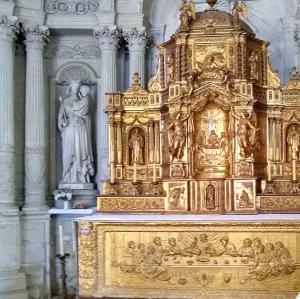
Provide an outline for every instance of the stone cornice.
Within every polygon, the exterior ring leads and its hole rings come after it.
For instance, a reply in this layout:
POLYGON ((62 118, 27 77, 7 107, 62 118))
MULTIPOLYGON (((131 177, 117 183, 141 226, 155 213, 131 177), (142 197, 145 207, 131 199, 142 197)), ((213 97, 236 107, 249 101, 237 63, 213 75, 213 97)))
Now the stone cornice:
POLYGON ((43 49, 49 40, 49 31, 48 27, 44 26, 28 24, 24 24, 22 28, 22 32, 23 32, 26 38, 25 42, 24 42, 26 46, 26 49, 43 49))
POLYGON ((108 27, 110 26, 102 26, 104 27, 99 27, 94 29, 94 36, 98 38, 99 42, 99 45, 102 50, 111 50, 116 49, 119 45, 121 36, 120 32, 116 26, 108 27))
POLYGON ((7 17, 6 15, 2 15, 1 17, 0 15, 0 40, 3 39, 8 41, 12 41, 12 39, 16 37, 16 35, 19 31, 19 24, 16 16, 7 17))

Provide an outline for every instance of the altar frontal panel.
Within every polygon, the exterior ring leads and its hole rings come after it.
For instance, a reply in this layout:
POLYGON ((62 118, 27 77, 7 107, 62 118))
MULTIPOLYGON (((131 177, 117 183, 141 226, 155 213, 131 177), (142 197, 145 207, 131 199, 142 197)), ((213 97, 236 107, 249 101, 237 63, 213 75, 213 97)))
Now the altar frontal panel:
POLYGON ((211 224, 164 222, 156 223, 107 223, 83 221, 78 223, 79 298, 127 297, 134 298, 269 298, 295 298, 300 288, 300 223, 275 223, 267 222, 258 224, 252 223, 217 223, 211 224))

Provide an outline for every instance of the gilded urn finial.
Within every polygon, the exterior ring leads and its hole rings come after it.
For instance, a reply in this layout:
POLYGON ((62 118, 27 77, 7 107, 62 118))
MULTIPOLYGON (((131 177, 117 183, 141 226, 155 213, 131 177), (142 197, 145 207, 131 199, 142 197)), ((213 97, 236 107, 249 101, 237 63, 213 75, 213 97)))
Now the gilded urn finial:
POLYGON ((210 6, 212 8, 215 6, 218 1, 219 0, 206 0, 206 1, 210 6))

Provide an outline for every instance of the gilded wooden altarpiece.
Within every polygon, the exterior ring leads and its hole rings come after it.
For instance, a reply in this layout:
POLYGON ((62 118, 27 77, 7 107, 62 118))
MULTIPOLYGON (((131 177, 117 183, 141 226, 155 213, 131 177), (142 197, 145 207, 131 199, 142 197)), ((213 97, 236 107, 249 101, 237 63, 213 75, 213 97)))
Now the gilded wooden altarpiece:
MULTIPOLYGON (((181 25, 169 41, 158 46, 159 54, 157 73, 150 80, 146 90, 140 85, 139 73, 134 75, 132 85, 125 93, 107 93, 106 111, 109 123, 109 178, 104 185, 104 193, 97 198, 97 212, 192 214, 248 214, 271 213, 300 213, 300 82, 296 68, 291 69, 291 78, 284 87, 269 63, 268 42, 258 39, 250 28, 239 16, 244 10, 244 5, 235 2, 231 14, 214 8, 215 0, 207 0, 212 7, 205 11, 196 13, 193 1, 184 1, 180 13, 181 25)), ((79 222, 79 287, 81 296, 120 296, 158 298, 228 298, 245 285, 244 294, 238 293, 237 298, 251 298, 246 295, 252 293, 255 299, 265 295, 270 289, 281 298, 293 298, 300 286, 299 254, 300 242, 299 223, 264 223, 260 225, 251 223, 216 223, 211 225, 179 223, 166 224, 162 222, 151 225, 141 223, 104 225, 96 222, 79 222)))

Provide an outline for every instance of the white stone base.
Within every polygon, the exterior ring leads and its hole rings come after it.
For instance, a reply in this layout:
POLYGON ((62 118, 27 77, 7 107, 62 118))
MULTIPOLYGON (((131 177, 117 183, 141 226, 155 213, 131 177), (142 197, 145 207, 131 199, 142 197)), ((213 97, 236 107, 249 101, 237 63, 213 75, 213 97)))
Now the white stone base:
POLYGON ((27 209, 21 216, 22 230, 22 248, 23 252, 22 267, 26 275, 27 287, 30 298, 35 299, 46 298, 50 297, 50 233, 50 219, 48 211, 39 211, 33 210, 31 211, 27 209))
POLYGON ((4 270, 0 269, 0 298, 7 299, 27 299, 28 297, 28 293, 26 287, 26 283, 25 274, 18 271, 16 271, 4 270))
POLYGON ((94 188, 94 184, 92 183, 63 183, 59 184, 58 188, 64 190, 64 189, 77 190, 93 190, 94 188))

